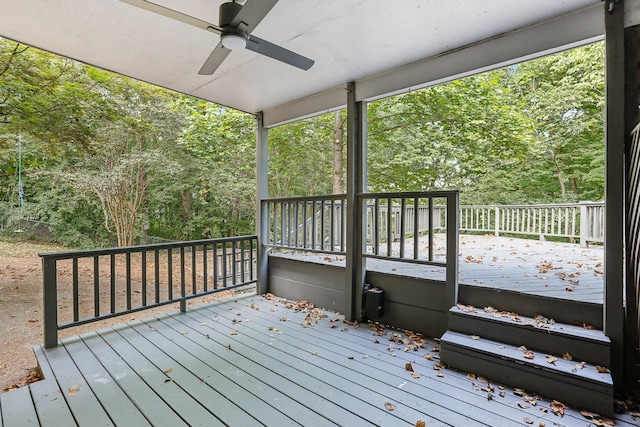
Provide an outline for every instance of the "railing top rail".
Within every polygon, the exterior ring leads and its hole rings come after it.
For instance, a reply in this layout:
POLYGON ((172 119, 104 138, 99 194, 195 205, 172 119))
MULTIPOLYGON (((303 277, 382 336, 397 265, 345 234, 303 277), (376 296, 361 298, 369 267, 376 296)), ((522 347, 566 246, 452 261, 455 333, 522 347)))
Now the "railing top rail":
POLYGON ((299 202, 308 201, 317 201, 338 200, 338 201, 346 199, 346 194, 335 194, 331 195, 307 196, 284 197, 274 198, 270 198, 262 199, 262 202, 292 202, 301 201, 299 202))
POLYGON ((425 191, 421 192, 417 191, 413 192, 397 192, 375 193, 358 193, 356 197, 365 198, 413 198, 440 197, 444 197, 456 195, 460 193, 460 190, 444 190, 440 191, 425 191))
POLYGON ((42 258, 52 258, 60 260, 67 259, 99 256, 115 254, 137 253, 138 252, 171 249, 223 243, 234 242, 253 239, 257 239, 257 235, 250 235, 246 236, 238 236, 223 238, 197 240, 185 242, 163 243, 144 245, 122 247, 104 248, 74 251, 49 252, 37 254, 42 258))

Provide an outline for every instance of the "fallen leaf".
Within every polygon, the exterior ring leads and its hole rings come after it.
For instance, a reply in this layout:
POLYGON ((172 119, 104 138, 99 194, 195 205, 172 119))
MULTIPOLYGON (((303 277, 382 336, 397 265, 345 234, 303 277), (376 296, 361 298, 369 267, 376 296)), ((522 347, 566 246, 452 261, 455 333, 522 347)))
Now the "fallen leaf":
POLYGON ((238 331, 236 330, 232 330, 230 333, 230 335, 237 335, 238 333, 238 331))
POLYGON ((518 350, 523 352, 527 351, 527 348, 525 346, 521 346, 517 348, 519 349, 518 350))
POLYGON ((231 344, 227 344, 226 348, 229 350, 231 350, 231 344))
POLYGON ((473 340, 479 340, 480 338, 480 337, 476 335, 472 335, 469 337, 473 340))
POLYGON ((405 368, 407 371, 414 372, 414 370, 412 366, 411 362, 409 362, 405 364, 405 368))
POLYGON ((535 357, 533 352, 531 351, 525 351, 524 354, 524 356, 526 359, 533 360, 534 358, 535 357))
POLYGON ((425 354, 424 357, 427 360, 432 361, 436 360, 429 354, 425 354))
POLYGON ((82 390, 82 389, 80 385, 74 385, 68 388, 68 395, 70 396, 74 396, 78 391, 82 390))
POLYGON ((444 376, 444 374, 443 373, 439 371, 437 374, 437 377, 443 378, 444 376))
POLYGON ((33 323, 35 323, 39 321, 38 319, 28 319, 28 322, 33 323))
POLYGON ((599 414, 593 412, 585 411, 581 411, 581 415, 586 418, 588 419, 592 419, 599 418, 599 414))
POLYGON ((571 361, 572 359, 572 355, 570 353, 566 352, 564 353, 563 354, 563 359, 571 361))
POLYGON ((168 368, 164 370, 164 373, 169 373, 173 371, 173 370, 172 368, 168 368))
POLYGON ((600 365, 596 366, 597 371, 600 373, 609 373, 609 371, 606 367, 598 366, 600 365))
POLYGON ((551 409, 555 415, 562 417, 563 417, 565 412, 566 406, 562 403, 558 401, 554 400, 550 405, 551 409))
POLYGON ((524 422, 527 424, 533 424, 533 420, 529 419, 531 418, 526 417, 525 419, 524 417, 524 422))
POLYGON ((415 425, 415 427, 426 427, 426 425, 425 421, 419 420, 418 420, 415 425))
POLYGON ((504 398, 505 397, 505 393, 504 391, 500 391, 499 394, 499 396, 504 398))
POLYGON ((485 378, 481 376, 478 376, 477 379, 478 382, 483 383, 488 383, 488 380, 485 378))
POLYGON ((385 402, 384 405, 386 410, 391 411, 395 410, 396 409, 396 405, 392 403, 388 402, 385 402))
POLYGON ((467 378, 470 380, 474 380, 476 379, 476 375, 472 373, 468 373, 470 374, 467 374, 467 378))
POLYGON ((417 379, 421 378, 420 377, 420 374, 416 372, 412 372, 412 375, 411 373, 412 378, 417 379))
POLYGON ((558 359, 555 357, 550 355, 546 355, 546 359, 547 363, 556 365, 555 364, 558 359))
POLYGON ((577 369, 583 369, 585 367, 586 363, 586 362, 582 361, 584 362, 575 363, 577 364, 575 365, 577 369))
POLYGON ((520 408, 524 409, 528 409, 530 406, 529 404, 523 401, 521 401, 517 403, 520 408))

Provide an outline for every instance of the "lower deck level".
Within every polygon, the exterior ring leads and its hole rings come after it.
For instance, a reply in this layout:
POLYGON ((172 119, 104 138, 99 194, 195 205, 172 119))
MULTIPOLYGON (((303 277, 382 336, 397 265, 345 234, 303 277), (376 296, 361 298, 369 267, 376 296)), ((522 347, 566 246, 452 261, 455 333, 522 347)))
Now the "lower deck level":
MULTIPOLYGON (((49 349, 35 348, 45 380, 0 395, 0 427, 10 427, 27 425, 136 426, 218 425, 313 426, 414 426, 423 421, 429 426, 491 426, 536 425, 585 426, 601 418, 587 412, 589 408, 563 408, 550 399, 496 384, 471 372, 457 372, 439 363, 439 342, 419 335, 373 325, 348 323, 340 314, 315 308, 304 301, 291 301, 272 296, 250 295, 189 309, 186 313, 167 314, 62 340, 58 347, 49 349)), ((640 419, 626 413, 615 420, 617 426, 639 425, 640 419)))

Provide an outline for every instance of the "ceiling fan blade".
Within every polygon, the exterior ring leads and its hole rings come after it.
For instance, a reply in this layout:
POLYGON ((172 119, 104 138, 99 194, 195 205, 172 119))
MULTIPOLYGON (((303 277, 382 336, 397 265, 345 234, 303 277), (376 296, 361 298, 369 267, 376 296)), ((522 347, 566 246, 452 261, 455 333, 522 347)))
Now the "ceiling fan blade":
POLYGON ((190 25, 219 34, 223 31, 219 26, 182 13, 146 0, 120 0, 120 1, 140 8, 190 25))
POLYGON ((275 44, 251 35, 248 40, 246 48, 250 50, 288 64, 304 70, 307 70, 316 62, 312 60, 275 44))
POLYGON ((231 51, 223 47, 222 43, 218 43, 218 44, 209 56, 197 74, 204 75, 210 75, 214 73, 231 51))
POLYGON ((246 24, 246 27, 243 27, 242 31, 246 34, 250 34, 276 4, 279 0, 247 0, 247 1, 240 11, 231 22, 231 27, 237 28, 242 23, 246 24))

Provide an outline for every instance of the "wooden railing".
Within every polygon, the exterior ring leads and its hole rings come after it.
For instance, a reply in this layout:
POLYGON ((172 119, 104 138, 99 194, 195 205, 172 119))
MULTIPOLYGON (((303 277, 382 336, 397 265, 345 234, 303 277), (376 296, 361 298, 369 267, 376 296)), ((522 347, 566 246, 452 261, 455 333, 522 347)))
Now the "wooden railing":
POLYGON ((547 237, 562 237, 573 241, 579 239, 581 246, 586 246, 591 242, 604 243, 604 202, 581 202, 573 204, 515 205, 460 206, 460 231, 492 233, 497 236, 507 234, 513 235, 536 236, 543 240, 547 237))
MULTIPOLYGON (((497 235, 535 236, 543 240, 549 237, 559 237, 574 241, 579 240, 580 244, 585 247, 590 243, 604 243, 604 202, 582 202, 573 204, 519 205, 464 205, 459 207, 460 232, 485 233, 497 235)), ((378 220, 381 235, 396 241, 414 234, 414 222, 420 234, 429 229, 437 231, 446 231, 446 208, 442 203, 431 207, 421 202, 418 206, 418 214, 416 219, 414 204, 402 206, 397 200, 390 205, 384 204, 377 208, 381 214, 378 220), (404 218, 415 218, 417 222, 410 220, 408 229, 400 227, 402 209, 405 213, 404 218)), ((370 216, 374 206, 368 204, 367 211, 370 216)), ((372 237, 368 228, 368 240, 372 237)))
POLYGON ((180 310, 185 312, 187 300, 256 283, 257 236, 244 236, 230 238, 115 248, 49 253, 39 254, 42 260, 44 285, 44 347, 55 347, 58 343, 58 331, 64 329, 172 303, 180 303, 180 310))
POLYGON ((445 232, 447 236, 447 243, 453 235, 457 241, 458 227, 450 229, 445 226, 450 220, 446 216, 447 212, 457 205, 458 191, 437 191, 430 192, 368 193, 359 195, 361 202, 365 207, 366 217, 365 250, 362 256, 366 257, 446 266, 445 257, 447 247, 441 248, 440 260, 436 260, 434 238, 435 232, 445 232))
POLYGON ((345 254, 346 220, 346 195, 332 195, 330 196, 317 196, 267 199, 262 202, 266 207, 270 231, 268 236, 264 236, 263 241, 264 245, 271 248, 309 251, 307 252, 345 254))

